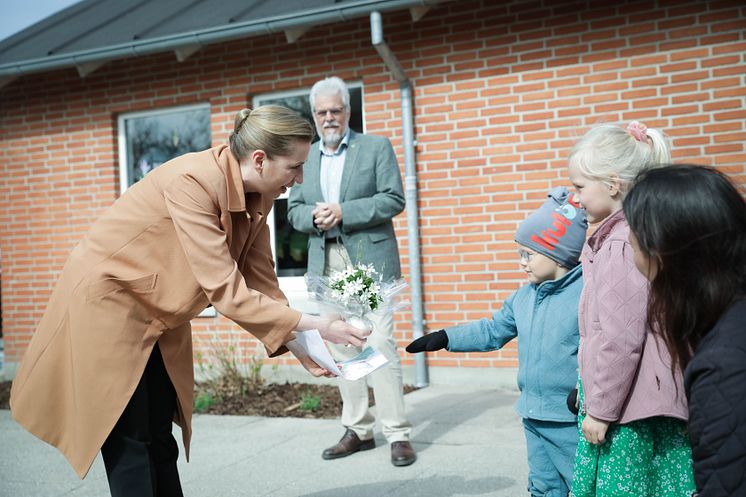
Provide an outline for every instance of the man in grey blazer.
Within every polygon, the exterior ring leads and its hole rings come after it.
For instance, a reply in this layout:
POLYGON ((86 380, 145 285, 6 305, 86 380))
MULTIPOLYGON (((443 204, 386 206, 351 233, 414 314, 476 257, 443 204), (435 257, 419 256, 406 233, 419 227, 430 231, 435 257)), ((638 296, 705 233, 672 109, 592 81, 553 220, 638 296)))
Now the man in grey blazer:
MULTIPOLYGON (((387 282, 401 276, 398 247, 391 218, 403 211, 405 203, 399 166, 390 141, 383 137, 360 134, 349 129, 350 109, 348 88, 340 78, 330 77, 315 83, 310 94, 310 102, 320 141, 312 146, 304 170, 305 180, 291 189, 288 205, 288 219, 295 229, 309 234, 308 273, 327 276, 357 263, 372 264, 387 282)), ((369 314, 373 329, 367 343, 386 356, 390 362, 369 376, 375 397, 376 409, 384 435, 391 446, 391 462, 396 466, 406 466, 415 462, 416 455, 409 441, 411 425, 407 420, 404 403, 401 365, 393 332, 393 317, 369 314)), ((323 451, 323 459, 336 459, 375 447, 374 436, 375 419, 368 407, 368 389, 365 377, 351 382, 339 377, 339 387, 343 402, 342 423, 347 430, 337 444, 323 451)), ((360 352, 360 348, 329 345, 336 360, 346 360, 360 352)))

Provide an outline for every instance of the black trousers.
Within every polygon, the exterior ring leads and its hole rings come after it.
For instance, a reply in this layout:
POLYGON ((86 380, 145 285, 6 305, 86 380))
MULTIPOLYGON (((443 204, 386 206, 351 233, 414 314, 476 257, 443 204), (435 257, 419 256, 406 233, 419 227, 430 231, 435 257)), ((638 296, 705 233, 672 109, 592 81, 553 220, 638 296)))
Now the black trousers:
POLYGON ((120 418, 101 449, 112 497, 183 497, 177 468, 178 446, 172 434, 172 421, 176 408, 176 393, 165 367, 159 348, 156 343, 138 386, 120 418))

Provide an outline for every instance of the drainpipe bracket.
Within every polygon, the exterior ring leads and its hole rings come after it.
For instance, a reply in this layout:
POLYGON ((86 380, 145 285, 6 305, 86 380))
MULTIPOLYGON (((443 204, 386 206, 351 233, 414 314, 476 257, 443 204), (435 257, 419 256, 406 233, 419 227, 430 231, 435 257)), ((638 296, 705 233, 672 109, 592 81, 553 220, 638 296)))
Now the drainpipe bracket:
POLYGON ((178 62, 183 62, 194 54, 202 48, 202 45, 198 43, 191 44, 185 45, 174 50, 178 62))
POLYGON ((310 26, 304 26, 293 28, 287 29, 283 32, 285 32, 286 40, 289 45, 293 43, 303 36, 306 32, 310 30, 313 26, 309 25, 310 26))

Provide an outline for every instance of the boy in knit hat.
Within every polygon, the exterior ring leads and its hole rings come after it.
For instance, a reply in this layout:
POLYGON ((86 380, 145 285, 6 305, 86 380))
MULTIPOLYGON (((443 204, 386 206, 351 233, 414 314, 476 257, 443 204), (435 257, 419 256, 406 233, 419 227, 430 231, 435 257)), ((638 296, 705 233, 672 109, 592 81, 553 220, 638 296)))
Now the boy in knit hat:
POLYGON ((518 336, 519 365, 517 381, 521 394, 515 408, 523 422, 527 445, 529 473, 528 489, 533 497, 566 497, 572 485, 573 466, 578 438, 577 418, 567 408, 567 395, 576 385, 577 378, 579 333, 578 328, 578 307, 582 284, 582 271, 579 260, 588 227, 585 214, 578 202, 565 187, 551 189, 545 203, 522 222, 515 235, 521 268, 527 273, 529 283, 512 294, 492 317, 436 331, 419 338, 405 348, 410 353, 446 349, 450 352, 483 352, 497 350, 518 336))

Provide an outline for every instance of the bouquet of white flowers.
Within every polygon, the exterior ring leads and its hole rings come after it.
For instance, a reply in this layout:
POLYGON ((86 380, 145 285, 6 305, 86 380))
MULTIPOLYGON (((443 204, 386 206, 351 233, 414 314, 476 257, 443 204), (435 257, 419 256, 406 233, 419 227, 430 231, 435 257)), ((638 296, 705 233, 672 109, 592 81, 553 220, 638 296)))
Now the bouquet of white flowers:
MULTIPOLYGON (((373 325, 366 315, 373 313, 391 313, 408 305, 402 294, 409 287, 403 279, 387 282, 383 282, 381 277, 372 265, 357 265, 340 272, 334 272, 328 278, 307 274, 306 282, 310 296, 328 312, 339 314, 350 324, 361 329, 372 329, 373 325)), ((367 345, 355 356, 336 363, 325 348, 306 345, 312 358, 320 365, 324 365, 328 370, 349 380, 354 380, 362 377, 385 365, 388 361, 384 355, 367 345)), ((315 330, 300 333, 300 338, 303 343, 319 340, 311 336, 315 330)))
POLYGON ((306 275, 306 281, 309 293, 313 298, 323 306, 342 315, 354 326, 358 326, 362 320, 363 327, 370 327, 365 315, 371 312, 380 313, 391 313, 408 305, 408 301, 404 300, 403 293, 409 287, 403 278, 389 282, 383 282, 380 276, 372 265, 359 264, 339 272, 334 272, 328 277, 321 277, 313 275, 306 275))

